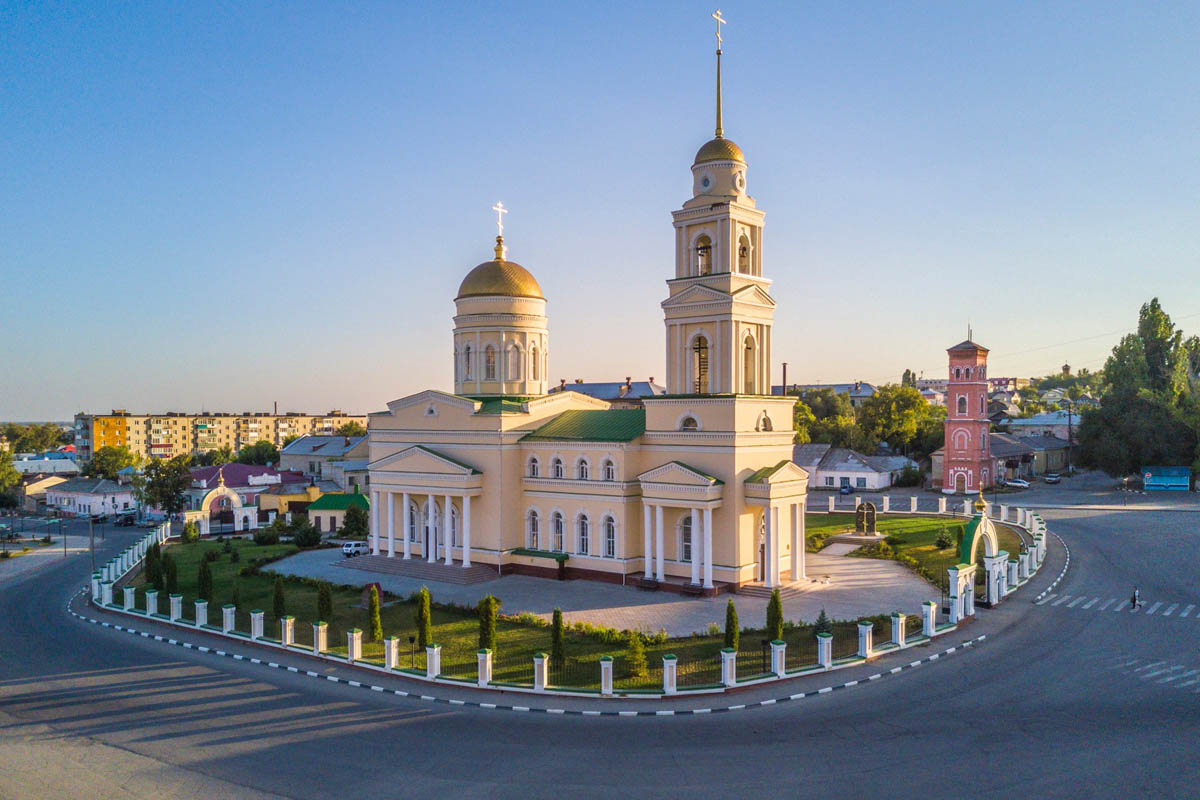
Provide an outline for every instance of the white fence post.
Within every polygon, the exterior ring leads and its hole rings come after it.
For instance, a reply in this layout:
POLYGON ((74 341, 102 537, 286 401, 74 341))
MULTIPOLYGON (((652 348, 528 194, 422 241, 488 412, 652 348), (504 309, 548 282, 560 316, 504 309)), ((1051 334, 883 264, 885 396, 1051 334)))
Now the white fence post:
POLYGON ((477 651, 478 667, 478 674, 477 679, 479 688, 486 687, 491 683, 493 668, 493 654, 491 649, 487 648, 483 648, 477 651))
POLYGON ((148 590, 145 592, 146 612, 148 616, 159 614, 158 591, 156 590, 148 590))
POLYGON ((737 651, 733 648, 723 648, 721 652, 722 684, 726 687, 732 687, 736 686, 736 667, 737 651))
POLYGON ((1019 563, 1017 559, 1012 559, 1010 558, 1008 562, 1007 571, 1008 590, 1011 591, 1016 588, 1018 581, 1019 563))
POLYGON ((909 498, 910 502, 910 506, 909 510, 913 513, 917 512, 918 498, 914 495, 909 498))
POLYGON ((832 663, 832 634, 822 632, 816 634, 818 647, 818 665, 826 670, 831 669, 832 663))
POLYGON ((101 586, 101 600, 103 606, 110 606, 113 602, 113 586, 111 581, 105 581, 101 586))
POLYGON ((922 632, 926 637, 933 638, 936 628, 937 603, 933 601, 928 601, 922 604, 922 632))
POLYGON ((882 513, 888 513, 890 510, 890 495, 884 495, 882 499, 882 513))
POLYGON ((393 636, 384 637, 384 652, 385 668, 388 670, 393 670, 397 668, 399 664, 399 637, 393 636))
POLYGON ((182 596, 179 594, 171 594, 169 597, 169 619, 173 622, 177 621, 181 616, 181 612, 182 596))
POLYGON ((938 498, 938 514, 945 514, 947 506, 946 498, 944 496, 938 498))
POLYGON ((663 661, 663 688, 664 694, 671 695, 675 694, 677 689, 677 659, 675 655, 671 654, 667 654, 662 657, 663 661))
POLYGON ((828 509, 831 513, 835 511, 836 495, 830 495, 828 499, 828 509))
POLYGON ((207 625, 207 612, 208 602, 203 600, 197 600, 195 603, 195 624, 198 629, 207 625))
POLYGON ((125 586, 123 591, 124 595, 124 601, 123 606, 125 610, 130 611, 136 610, 136 591, 134 587, 125 586))
POLYGON ((601 694, 605 696, 611 696, 613 693, 613 659, 609 656, 604 656, 600 658, 601 680, 601 694))
POLYGON ((536 653, 533 658, 534 673, 533 677, 534 681, 534 690, 539 692, 545 691, 548 681, 548 676, 547 657, 545 653, 536 653))
POLYGON ((438 644, 429 644, 426 648, 427 654, 426 677, 432 679, 438 677, 441 673, 440 661, 441 653, 441 646, 438 644))
POLYGON ((99 602, 101 595, 100 587, 102 576, 102 572, 93 572, 91 579, 91 595, 93 602, 99 602))
POLYGON ((315 655, 319 655, 324 651, 328 649, 327 639, 328 631, 328 626, 326 622, 321 621, 313 622, 313 651, 315 655))
POLYGON ((962 504, 963 512, 963 516, 971 516, 971 500, 963 500, 962 504))
POLYGON ((785 663, 786 643, 781 640, 775 640, 771 642, 771 658, 772 672, 779 677, 783 677, 785 673, 785 663))
POLYGON ((871 658, 873 647, 873 622, 863 620, 858 623, 858 656, 864 658, 871 658))
POLYGON ((235 627, 236 617, 236 607, 231 604, 225 604, 222 608, 222 632, 227 634, 233 631, 235 627))
POLYGON ((263 637, 263 625, 264 611, 256 609, 250 612, 250 617, 251 625, 250 636, 251 640, 256 640, 263 637))
POLYGON ((294 629, 295 617, 288 615, 283 617, 279 620, 280 626, 280 642, 282 646, 287 647, 294 644, 294 629))
POLYGON ((893 643, 902 648, 906 645, 906 615, 899 612, 894 612, 891 616, 892 633, 891 638, 893 643))
POLYGON ((361 653, 362 629, 354 628, 347 631, 347 660, 351 665, 362 658, 361 653))

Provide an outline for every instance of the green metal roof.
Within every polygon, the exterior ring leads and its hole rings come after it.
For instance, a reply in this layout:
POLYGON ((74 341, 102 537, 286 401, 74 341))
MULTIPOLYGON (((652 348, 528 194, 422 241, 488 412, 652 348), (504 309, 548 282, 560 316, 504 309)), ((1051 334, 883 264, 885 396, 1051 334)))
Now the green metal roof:
POLYGON ((773 466, 761 468, 746 479, 745 483, 755 483, 762 482, 781 469, 790 462, 786 459, 773 466))
POLYGON ((481 408, 475 413, 482 414, 524 413, 524 403, 535 398, 523 396, 466 396, 466 398, 481 403, 481 408))
POLYGON ((563 440, 629 442, 641 436, 645 430, 645 409, 613 409, 609 410, 567 410, 523 437, 522 441, 558 441, 563 440))
POLYGON ((960 539, 959 550, 959 556, 960 562, 966 563, 971 560, 975 540, 982 516, 977 514, 968 522, 964 529, 960 539))
POLYGON ((363 495, 356 492, 351 494, 341 493, 329 493, 323 495, 306 508, 310 511, 316 510, 329 511, 345 511, 351 506, 356 506, 364 510, 369 510, 369 500, 363 495))
POLYGON ((439 459, 452 463, 469 471, 473 474, 481 474, 481 471, 461 461, 449 456, 444 453, 422 445, 414 445, 413 448, 419 450, 439 459))
POLYGON ((704 472, 681 461, 673 460, 672 463, 695 474, 700 477, 704 478, 717 485, 724 485, 724 483, 721 479, 704 472))

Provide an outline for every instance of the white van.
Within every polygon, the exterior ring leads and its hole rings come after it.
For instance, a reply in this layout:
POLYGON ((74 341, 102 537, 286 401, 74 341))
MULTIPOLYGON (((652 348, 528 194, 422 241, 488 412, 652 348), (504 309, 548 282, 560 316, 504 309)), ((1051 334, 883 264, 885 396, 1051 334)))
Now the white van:
POLYGON ((343 555, 347 558, 365 554, 369 552, 368 543, 357 541, 355 542, 347 542, 343 544, 342 549, 343 555))

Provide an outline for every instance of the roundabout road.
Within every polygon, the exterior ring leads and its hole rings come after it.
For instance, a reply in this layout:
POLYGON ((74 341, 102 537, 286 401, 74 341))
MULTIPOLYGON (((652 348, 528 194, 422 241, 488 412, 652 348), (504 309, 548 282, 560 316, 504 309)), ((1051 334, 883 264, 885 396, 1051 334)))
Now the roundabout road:
MULTIPOLYGON (((1061 511, 1044 515, 1071 548, 1071 569, 1042 605, 1030 603, 1059 570, 1051 560, 1035 585, 965 629, 963 639, 987 632, 987 642, 936 662, 837 692, 731 714, 633 719, 510 713, 423 702, 196 652, 80 622, 64 609, 87 575, 86 556, 72 557, 0 588, 0 797, 83 796, 119 791, 128 796, 193 796, 388 797, 399 795, 450 797, 610 796, 633 791, 645 796, 896 797, 990 796, 1079 797, 1193 796, 1200 774, 1195 754, 1200 725, 1200 599, 1194 566, 1200 513, 1061 511), (1147 605, 1137 613, 1127 611, 1128 597, 1136 582, 1147 605)), ((106 558, 138 533, 115 532, 103 543, 106 558)), ((886 667, 928 655, 919 649, 886 667)), ((783 685, 791 691, 815 690, 816 684, 783 685)), ((743 702, 742 692, 710 703, 743 702)))

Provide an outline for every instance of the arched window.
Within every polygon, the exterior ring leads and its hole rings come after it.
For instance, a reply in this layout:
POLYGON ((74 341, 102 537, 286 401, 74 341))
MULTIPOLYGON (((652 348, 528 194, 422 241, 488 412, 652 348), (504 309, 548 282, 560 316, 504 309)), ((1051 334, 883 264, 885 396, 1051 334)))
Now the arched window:
POLYGON ((496 380, 496 363, 495 348, 490 344, 485 347, 484 356, 484 380, 492 381, 496 380))
POLYGON ((987 450, 987 432, 980 432, 980 450, 987 450))
POLYGON ((971 376, 971 370, 969 367, 964 369, 964 378, 965 380, 969 380, 971 376))
POLYGON ((528 476, 532 478, 537 478, 539 475, 540 466, 538 458, 535 456, 530 458, 528 465, 528 476))
POLYGON ((738 251, 738 273, 751 273, 750 262, 750 245, 748 237, 744 234, 739 238, 738 251))
POLYGON ((463 353, 463 375, 464 379, 472 379, 472 349, 470 345, 465 345, 463 353))
POLYGON ((562 514, 558 512, 554 512, 552 519, 552 534, 553 536, 552 547, 554 551, 560 552, 564 552, 564 527, 562 514))
POLYGON ((540 380, 539 355, 539 351, 535 344, 530 346, 530 371, 531 379, 535 381, 540 380))
POLYGON ((958 415, 965 415, 967 412, 967 398, 963 395, 959 395, 957 402, 957 411, 958 415))
POLYGON ((562 460, 556 457, 552 462, 552 477, 556 479, 562 479, 565 477, 564 466, 562 460))
POLYGON ((603 463, 603 479, 606 481, 616 481, 616 468, 614 463, 612 460, 606 459, 603 463))
POLYGON ((531 549, 539 549, 539 516, 537 510, 531 510, 528 515, 527 524, 527 546, 531 549))
POLYGON ((687 563, 691 563, 692 559, 692 518, 690 514, 682 520, 681 525, 680 552, 680 561, 687 563))
POLYGON ((986 400, 984 396, 980 395, 979 399, 980 415, 982 416, 986 415, 986 400))
POLYGON ((691 416, 686 416, 681 422, 679 428, 680 431, 696 431, 699 429, 699 425, 696 419, 691 416))
POLYGON ((590 466, 586 460, 581 458, 577 463, 576 468, 576 477, 580 480, 590 480, 590 466))
POLYGON ((756 394, 756 349, 754 339, 748 335, 744 341, 743 356, 743 372, 744 386, 743 391, 747 394, 756 394))
POLYGON ((709 392, 709 349, 707 337, 698 334, 693 343, 692 373, 694 377, 694 392, 700 394, 709 392))
POLYGON ((616 558, 616 528, 615 521, 610 517, 606 517, 603 524, 604 532, 604 557, 609 558, 616 558))
POLYGON ((522 372, 522 360, 520 348, 515 344, 510 344, 507 351, 506 380, 520 380, 522 372))
POLYGON ((712 246, 711 239, 706 235, 702 235, 697 239, 696 246, 696 275, 708 275, 712 273, 712 246))
POLYGON ((581 514, 578 520, 577 543, 576 552, 581 555, 590 555, 590 522, 586 514, 581 514))
POLYGON ((773 431, 773 424, 770 418, 764 410, 760 416, 758 427, 758 430, 766 432, 773 431))
POLYGON ((955 379, 957 380, 961 379, 961 368, 955 368, 954 373, 955 379))
POLYGON ((966 450, 969 446, 969 432, 964 429, 959 429, 954 432, 952 436, 954 448, 958 450, 966 450))

